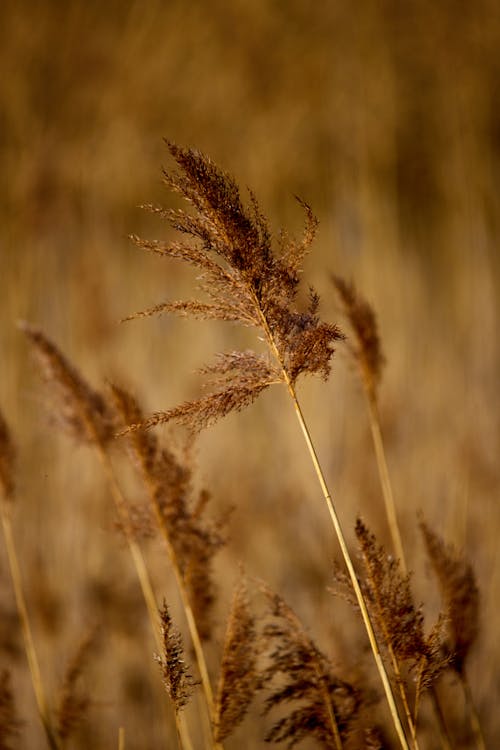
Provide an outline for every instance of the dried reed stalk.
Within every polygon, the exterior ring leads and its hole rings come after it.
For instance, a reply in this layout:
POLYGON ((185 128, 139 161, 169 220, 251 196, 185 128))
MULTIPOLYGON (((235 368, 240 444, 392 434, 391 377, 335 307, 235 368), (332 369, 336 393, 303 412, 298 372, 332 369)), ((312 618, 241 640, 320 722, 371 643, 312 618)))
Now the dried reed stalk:
POLYGON ((250 610, 246 585, 243 578, 234 592, 231 610, 226 630, 223 653, 214 709, 214 719, 215 735, 218 741, 223 741, 231 735, 244 718, 260 684, 257 661, 259 653, 258 639, 255 620, 250 610))
POLYGON ((429 558, 438 581, 446 611, 450 639, 451 665, 458 676, 462 685, 472 730, 479 750, 486 750, 485 742, 478 713, 473 700, 466 670, 466 662, 471 649, 476 641, 479 633, 479 591, 472 566, 461 556, 445 545, 444 541, 421 519, 420 526, 429 558))
POLYGON ((129 317, 138 317, 163 312, 170 312, 197 317, 239 322, 257 329, 267 343, 272 360, 253 352, 230 352, 218 355, 217 362, 204 370, 212 379, 212 392, 199 400, 187 402, 166 412, 158 412, 128 430, 141 429, 174 420, 195 431, 213 423, 230 412, 249 406, 263 390, 275 383, 285 384, 291 398, 354 589, 397 734, 403 749, 408 745, 365 601, 359 584, 341 525, 296 394, 295 383, 301 374, 317 374, 327 379, 335 342, 343 337, 337 326, 322 322, 318 316, 319 297, 311 289, 307 308, 300 312, 296 307, 301 263, 314 239, 317 223, 310 208, 302 202, 307 221, 303 237, 299 242, 282 233, 280 255, 273 251, 270 230, 253 195, 250 208, 244 207, 235 181, 198 152, 166 144, 181 171, 171 173, 164 170, 164 180, 168 187, 177 192, 194 208, 194 214, 179 210, 148 207, 167 218, 173 228, 195 239, 199 243, 146 241, 133 237, 140 247, 167 257, 181 260, 201 271, 200 287, 208 301, 193 300, 168 302, 129 317))
POLYGON ((7 423, 0 411, 0 486, 2 493, 0 500, 0 513, 9 567, 17 609, 22 631, 25 650, 38 709, 47 740, 51 750, 60 750, 61 746, 50 715, 33 636, 22 581, 22 577, 15 544, 11 520, 12 504, 15 492, 14 470, 15 452, 14 444, 7 423))
MULTIPOLYGON (((104 396, 92 389, 76 369, 42 331, 24 322, 19 325, 30 342, 39 365, 42 377, 51 389, 55 404, 52 413, 66 431, 77 440, 87 443, 94 447, 108 485, 139 581, 148 613, 157 650, 161 652, 163 644, 158 606, 149 574, 141 549, 134 536, 133 525, 128 505, 115 474, 114 468, 108 450, 116 431, 115 417, 111 408, 104 396)), ((183 736, 184 746, 187 750, 192 747, 186 730, 183 736)))
POLYGON ((309 736, 324 747, 341 750, 349 740, 361 703, 361 696, 358 690, 335 675, 331 662, 317 647, 294 612, 281 597, 267 587, 262 586, 269 608, 270 619, 264 628, 263 641, 268 651, 269 664, 263 673, 262 682, 264 687, 271 686, 271 692, 266 700, 264 713, 269 713, 273 708, 286 706, 291 702, 298 702, 299 706, 277 721, 268 733, 266 741, 286 742, 290 748, 309 736), (274 685, 277 678, 278 686, 274 685))
POLYGON ((163 648, 161 653, 155 657, 160 666, 165 687, 173 706, 174 710, 178 740, 181 750, 185 749, 184 740, 186 733, 181 714, 182 710, 190 700, 195 683, 192 678, 185 662, 181 636, 173 627, 172 619, 168 610, 165 602, 160 612, 162 630, 163 648))
MULTIPOLYGON (((191 476, 189 469, 179 463, 171 452, 160 447, 154 435, 144 431, 134 431, 129 434, 129 445, 134 462, 138 467, 150 499, 176 581, 195 653, 209 716, 213 717, 214 705, 213 693, 202 643, 202 636, 209 637, 207 613, 213 602, 213 586, 210 575, 210 566, 213 556, 222 543, 218 530, 209 528, 202 520, 202 507, 207 501, 207 493, 202 493, 198 506, 191 510, 187 505, 191 476)), ((142 412, 136 399, 123 388, 113 385, 112 391, 115 407, 125 425, 142 420, 142 412)), ((220 747, 218 740, 214 740, 215 746, 220 747)))
POLYGON ((348 283, 339 276, 332 276, 332 281, 340 298, 343 310, 353 331, 355 343, 347 342, 350 351, 356 363, 367 402, 370 427, 376 458, 377 467, 382 490, 387 521, 395 552, 400 561, 404 574, 408 572, 390 477, 382 434, 378 405, 378 389, 385 360, 382 350, 376 316, 372 307, 358 292, 353 283, 348 283))
POLYGON ((418 749, 416 726, 419 697, 421 691, 432 686, 438 677, 450 663, 442 655, 441 629, 437 627, 431 631, 429 638, 425 637, 423 626, 423 615, 421 609, 415 607, 410 588, 409 576, 401 573, 398 561, 388 556, 383 547, 377 545, 375 538, 359 518, 356 525, 356 534, 360 548, 365 571, 366 589, 371 610, 379 632, 388 652, 404 709, 414 748, 418 749), (413 669, 418 669, 417 694, 415 702, 415 714, 411 713, 407 689, 403 680, 400 666, 401 662, 409 662, 413 669))

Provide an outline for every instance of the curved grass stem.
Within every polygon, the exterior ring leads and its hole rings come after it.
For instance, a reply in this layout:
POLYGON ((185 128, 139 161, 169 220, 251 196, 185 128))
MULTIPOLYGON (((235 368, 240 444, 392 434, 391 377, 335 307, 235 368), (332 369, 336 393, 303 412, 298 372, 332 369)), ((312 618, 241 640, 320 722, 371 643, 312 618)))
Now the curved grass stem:
POLYGON ((292 383, 287 376, 287 385, 289 393, 292 399, 296 415, 310 455, 330 516, 353 587, 357 602, 359 607, 379 674, 383 685, 386 698, 397 735, 402 748, 409 750, 409 745, 401 721, 390 681, 382 658, 368 610, 354 567, 347 545, 344 533, 330 492, 327 485, 320 463, 292 383))
POLYGON ((375 662, 382 682, 393 724, 401 746, 405 750, 410 750, 398 710, 392 687, 380 651, 365 599, 363 595, 336 508, 329 489, 295 390, 267 321, 256 299, 256 307, 259 311, 263 328, 265 332, 271 349, 283 373, 283 378, 289 392, 300 427, 330 516, 349 575, 365 627, 375 662))
POLYGON ((35 647, 25 598, 23 590, 21 573, 16 550, 9 511, 4 502, 0 500, 0 511, 7 556, 18 614, 21 626, 26 654, 38 709, 49 747, 53 750, 61 750, 61 745, 51 720, 42 680, 40 667, 35 647))
POLYGON ((385 508, 386 516, 396 556, 399 560, 403 572, 406 576, 408 571, 400 530, 397 518, 396 508, 385 451, 382 435, 377 402, 374 394, 365 389, 367 400, 371 433, 376 457, 377 468, 381 485, 385 508))

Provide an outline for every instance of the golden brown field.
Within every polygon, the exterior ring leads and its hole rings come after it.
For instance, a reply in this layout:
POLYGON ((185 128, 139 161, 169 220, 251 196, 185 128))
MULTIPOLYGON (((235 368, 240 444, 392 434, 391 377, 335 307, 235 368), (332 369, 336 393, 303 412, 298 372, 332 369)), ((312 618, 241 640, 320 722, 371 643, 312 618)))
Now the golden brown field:
MULTIPOLYGON (((500 16, 497 3, 368 2, 174 1, 3 2, 0 9, 0 407, 16 450, 15 466, 0 435, 0 486, 14 472, 15 494, 3 503, 4 532, 9 518, 56 748, 189 749, 184 736, 177 740, 174 716, 154 654, 158 653, 129 545, 142 552, 159 607, 166 601, 195 679, 199 678, 184 612, 161 533, 147 503, 148 490, 125 455, 126 435, 102 451, 62 429, 62 407, 41 379, 29 339, 17 325, 23 320, 45 332, 90 385, 110 398, 110 383, 130 389, 148 415, 204 394, 199 369, 218 352, 264 346, 252 329, 219 320, 193 320, 168 314, 120 323, 123 318, 162 302, 196 297, 196 270, 139 249, 128 236, 174 241, 180 238, 161 217, 138 208, 146 202, 181 209, 183 202, 161 183, 161 166, 175 166, 163 139, 204 152, 236 179, 246 203, 248 186, 255 194, 277 240, 281 226, 299 237, 305 216, 294 195, 307 202, 319 220, 318 233, 305 260, 299 304, 306 303, 309 283, 320 293, 320 319, 340 325, 348 340, 336 343, 330 378, 303 377, 296 388, 358 571, 363 569, 354 527, 359 516, 389 554, 393 550, 372 441, 367 400, 349 349, 356 341, 332 283, 332 273, 352 281, 376 312, 385 360, 378 395, 380 424, 415 604, 423 607, 427 633, 444 607, 419 528, 418 514, 472 568, 479 587, 479 630, 466 657, 467 679, 485 742, 474 727, 457 670, 447 669, 436 685, 450 741, 440 737, 430 698, 423 694, 413 748, 496 748, 500 742, 499 560, 500 419, 499 374, 500 16), (66 739, 58 712, 65 678, 81 642, 91 636, 71 689, 76 724, 66 739), (110 460, 138 532, 129 540, 108 480, 110 460)), ((224 520, 225 543, 212 560, 215 592, 211 637, 203 647, 215 690, 233 592, 243 568, 255 627, 263 625, 267 598, 259 589, 261 579, 287 602, 340 678, 360 689, 361 705, 349 737, 305 737, 300 747, 400 747, 358 611, 330 590, 342 556, 285 386, 273 385, 249 408, 220 420, 188 444, 193 496, 208 490, 207 518, 224 520), (361 733, 367 726, 377 726, 378 744, 361 733)), ((3 537, 0 546, 0 748, 47 748, 28 664, 3 537)), ((264 690, 224 744, 224 748, 258 748, 288 705, 263 716, 264 690)), ((182 714, 195 749, 220 746, 211 742, 201 685, 182 714)), ((147 433, 181 454, 187 432, 170 424, 147 433)), ((415 669, 404 677, 412 698, 419 678, 415 669)))

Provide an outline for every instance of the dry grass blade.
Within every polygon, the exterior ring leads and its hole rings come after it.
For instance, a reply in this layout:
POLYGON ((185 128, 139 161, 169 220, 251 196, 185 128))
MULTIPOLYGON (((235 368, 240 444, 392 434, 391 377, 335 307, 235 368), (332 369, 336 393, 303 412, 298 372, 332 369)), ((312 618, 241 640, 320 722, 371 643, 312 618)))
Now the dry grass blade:
POLYGON ((22 724, 17 715, 13 692, 12 691, 10 674, 8 670, 4 669, 0 673, 0 750, 13 750, 15 745, 10 743, 15 743, 21 732, 22 724))
POLYGON ((82 689, 80 683, 91 651, 95 642, 95 630, 91 630, 81 641, 74 655, 68 664, 62 686, 58 706, 56 710, 56 716, 57 720, 56 729, 62 744, 73 734, 84 719, 90 704, 90 697, 87 690, 82 689))
POLYGON ((296 702, 298 707, 289 711, 285 717, 276 722, 265 739, 277 743, 286 742, 289 748, 306 738, 313 738, 324 747, 340 750, 351 735, 361 705, 361 696, 358 690, 335 675, 331 663, 316 646, 293 611, 279 595, 264 587, 272 619, 264 628, 264 639, 269 649, 269 664, 262 677, 263 686, 271 686, 271 693, 266 700, 265 712, 296 702))
POLYGON ((258 647, 255 620, 250 610, 245 582, 241 581, 234 594, 231 611, 226 631, 223 654, 216 698, 214 715, 215 735, 218 741, 223 741, 233 732, 243 719, 259 686, 259 676, 257 667, 258 647))

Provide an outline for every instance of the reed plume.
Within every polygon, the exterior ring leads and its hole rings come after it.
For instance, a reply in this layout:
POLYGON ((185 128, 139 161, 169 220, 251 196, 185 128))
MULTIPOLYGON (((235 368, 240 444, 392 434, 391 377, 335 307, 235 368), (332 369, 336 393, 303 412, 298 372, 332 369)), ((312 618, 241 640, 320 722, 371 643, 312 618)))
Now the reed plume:
MULTIPOLYGON (((201 490, 196 498, 193 488, 193 473, 186 454, 180 458, 169 447, 161 446, 154 432, 134 431, 129 434, 128 446, 133 462, 137 467, 148 492, 158 524, 173 553, 173 562, 179 573, 193 611, 199 635, 202 640, 209 640, 212 628, 212 611, 215 598, 215 588, 212 571, 214 557, 224 543, 221 522, 211 521, 205 513, 211 497, 207 491, 201 490)), ((141 421, 144 416, 137 400, 123 388, 113 385, 112 390, 115 406, 123 425, 141 421)))
POLYGON ((419 703, 423 691, 433 687, 437 679, 449 665, 449 658, 444 647, 444 618, 440 617, 427 637, 424 631, 424 620, 421 608, 415 606, 410 586, 410 577, 401 572, 399 561, 387 554, 383 546, 377 544, 375 537, 359 518, 355 529, 363 564, 363 586, 379 637, 379 642, 383 643, 387 651, 406 716, 414 747, 418 748, 417 733, 416 729, 419 703), (402 667, 406 663, 415 676, 416 692, 413 712, 410 706, 408 686, 403 679, 402 667))
POLYGON ((183 720, 182 711, 186 706, 191 698, 196 683, 192 678, 185 660, 181 635, 173 626, 171 615, 165 602, 160 612, 163 646, 161 653, 157 654, 155 658, 160 667, 164 685, 173 707, 179 745, 182 750, 193 750, 186 724, 183 720))
POLYGON ((451 666, 458 675, 463 688, 472 728, 479 750, 486 750, 480 720, 473 700, 467 675, 466 664, 469 654, 479 635, 479 610, 480 596, 475 574, 470 563, 450 547, 421 519, 420 526, 429 559, 438 581, 447 617, 449 644, 449 657, 451 666))
MULTIPOLYGON (((210 638, 212 629, 212 611, 215 597, 212 573, 213 558, 224 542, 220 523, 211 523, 204 514, 210 497, 203 489, 197 498, 193 496, 191 468, 186 460, 181 462, 171 450, 161 445, 153 432, 136 430, 129 433, 127 442, 132 459, 138 469, 148 493, 175 577, 190 633, 210 717, 214 709, 213 693, 202 643, 210 638)), ((137 400, 123 388, 113 385, 112 391, 115 408, 123 424, 141 421, 142 412, 137 400)))
POLYGON ((378 390, 381 380, 383 367, 386 361, 382 348, 377 319, 374 309, 360 294, 353 283, 348 283, 338 275, 331 278, 340 300, 343 311, 349 323, 353 336, 347 339, 347 346, 357 367, 367 402, 370 426, 384 502, 386 516, 395 552, 400 561, 404 572, 408 573, 403 545, 382 434, 378 402, 378 390))
POLYGON ((187 402, 166 412, 158 412, 137 425, 147 427, 173 420, 197 430, 214 422, 234 410, 239 410, 250 404, 263 390, 275 383, 295 383, 299 375, 307 373, 328 377, 334 342, 343 337, 337 326, 322 322, 318 316, 319 296, 310 289, 309 303, 302 312, 295 308, 299 285, 300 266, 313 241, 317 222, 309 206, 301 202, 306 214, 306 226, 302 239, 297 241, 283 235, 280 255, 273 251, 270 231, 254 197, 248 209, 243 205, 238 187, 232 177, 218 169, 209 159, 196 152, 166 144, 182 172, 163 172, 165 184, 184 198, 195 210, 195 216, 180 209, 164 209, 153 206, 146 207, 165 217, 174 229, 195 239, 199 245, 182 242, 160 242, 132 237, 140 247, 167 257, 184 261, 201 271, 199 286, 207 301, 194 300, 166 302, 131 316, 127 319, 166 312, 235 322, 254 327, 262 333, 277 357, 277 365, 266 356, 251 351, 219 353, 214 363, 202 369, 211 378, 212 392, 199 400, 187 402))
POLYGON ((176 714, 187 705, 192 695, 193 689, 196 684, 190 673, 185 660, 181 635, 173 626, 172 619, 165 601, 160 613, 162 628, 163 647, 162 653, 155 656, 160 667, 165 688, 173 704, 176 714))
POLYGON ((227 626, 215 705, 214 715, 215 735, 218 741, 224 741, 242 721, 261 683, 258 668, 258 657, 260 648, 255 619, 250 610, 247 589, 243 579, 234 592, 231 610, 227 626))
POLYGON ((322 747, 341 750, 353 731, 361 703, 361 692, 352 685, 336 676, 331 662, 317 647, 294 612, 279 595, 264 587, 269 609, 270 619, 264 628, 263 637, 267 647, 269 664, 262 675, 262 685, 270 690, 264 709, 266 715, 277 707, 286 707, 291 703, 297 706, 291 710, 287 709, 286 715, 275 723, 266 736, 266 741, 278 743, 285 742, 289 748, 307 738, 315 739, 322 747))
POLYGON ((92 388, 52 341, 39 329, 22 320, 18 325, 28 338, 39 367, 39 371, 48 388, 48 396, 51 400, 50 416, 65 432, 78 441, 104 446, 112 440, 116 429, 112 411, 104 396, 92 388))
POLYGON ((174 420, 196 432, 231 412, 246 407, 264 390, 273 384, 285 384, 291 398, 354 589, 397 733, 402 747, 408 747, 394 697, 338 515, 297 397, 295 386, 300 375, 316 374, 326 379, 330 372, 335 343, 344 337, 337 326, 322 321, 318 315, 319 296, 310 288, 308 304, 301 311, 297 306, 301 265, 315 236, 317 221, 308 205, 300 201, 306 216, 306 225, 301 240, 295 240, 283 232, 280 238, 279 253, 275 252, 268 224, 252 194, 249 206, 244 206, 236 183, 232 177, 216 167, 212 161, 198 152, 167 143, 168 148, 180 171, 163 171, 165 185, 183 197, 194 210, 191 214, 181 209, 165 209, 155 206, 146 207, 167 219, 173 229, 194 239, 194 243, 184 241, 164 242, 133 238, 139 247, 166 257, 183 261, 201 272, 199 287, 206 300, 170 301, 132 315, 128 319, 166 312, 236 322, 255 328, 269 348, 266 356, 252 351, 222 353, 203 371, 211 377, 212 387, 208 395, 162 412, 158 412, 128 427, 123 433, 146 428, 174 420))

